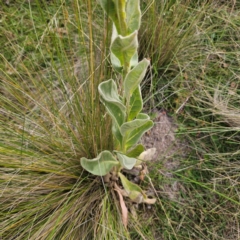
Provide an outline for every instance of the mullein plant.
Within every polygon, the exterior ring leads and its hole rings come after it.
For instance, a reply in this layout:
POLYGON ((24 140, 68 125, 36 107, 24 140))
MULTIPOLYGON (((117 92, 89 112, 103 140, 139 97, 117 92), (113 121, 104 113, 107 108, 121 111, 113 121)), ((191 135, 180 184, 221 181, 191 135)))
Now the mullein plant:
MULTIPOLYGON (((149 149, 145 151, 144 146, 139 144, 140 140, 144 133, 153 127, 153 123, 148 115, 142 112, 143 105, 140 84, 144 77, 150 64, 150 60, 144 59, 138 62, 138 32, 141 20, 140 0, 100 0, 101 6, 113 22, 112 36, 110 50, 111 62, 113 67, 121 76, 121 80, 118 82, 112 79, 100 83, 98 87, 100 98, 112 120, 112 132, 114 140, 114 151, 103 150, 95 159, 89 159, 82 157, 80 161, 83 168, 94 175, 101 176, 119 194, 122 210, 126 208, 123 196, 129 198, 132 202, 140 203, 155 204, 156 198, 151 198, 142 190, 140 186, 127 179, 123 172, 125 170, 129 172, 134 168, 142 168, 142 162, 151 158, 157 149, 149 149), (122 187, 120 187, 120 180, 122 187)), ((124 225, 126 225, 126 215, 124 225)))

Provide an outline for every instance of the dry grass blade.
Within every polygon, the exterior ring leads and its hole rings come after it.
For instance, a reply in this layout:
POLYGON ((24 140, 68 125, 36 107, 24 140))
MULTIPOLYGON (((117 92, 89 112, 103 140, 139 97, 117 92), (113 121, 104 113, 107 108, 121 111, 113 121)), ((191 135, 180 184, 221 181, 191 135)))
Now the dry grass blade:
POLYGON ((122 220, 123 224, 125 227, 126 228, 127 228, 128 222, 128 210, 124 201, 123 196, 121 192, 121 188, 120 190, 116 183, 115 182, 115 189, 113 190, 117 191, 119 198, 121 208, 122 214, 122 220))

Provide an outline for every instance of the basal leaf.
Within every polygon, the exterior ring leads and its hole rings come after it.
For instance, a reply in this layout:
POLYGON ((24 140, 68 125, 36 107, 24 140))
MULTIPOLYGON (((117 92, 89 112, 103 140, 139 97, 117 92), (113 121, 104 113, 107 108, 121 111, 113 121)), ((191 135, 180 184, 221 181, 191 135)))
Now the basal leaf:
POLYGON ((140 86, 139 85, 133 93, 130 99, 128 118, 128 121, 135 119, 136 117, 141 111, 143 107, 143 103, 142 99, 140 86))
POLYGON ((154 204, 156 202, 156 198, 144 198, 143 201, 144 203, 149 204, 154 204))
POLYGON ((139 156, 135 158, 137 158, 137 162, 136 162, 135 166, 139 165, 144 161, 149 161, 153 160, 154 155, 155 157, 156 152, 156 148, 151 148, 149 149, 145 150, 147 151, 143 151, 138 155, 139 156))
POLYGON ((140 5, 139 0, 129 0, 127 1, 126 10, 126 19, 129 33, 131 33, 136 30, 139 30, 140 27, 141 17, 140 5))
POLYGON ((151 148, 147 149, 146 151, 143 151, 140 155, 139 153, 138 159, 145 161, 149 161, 152 160, 156 152, 156 148, 151 148))
POLYGON ((156 201, 156 199, 154 198, 148 198, 147 196, 139 186, 129 181, 123 174, 119 172, 120 173, 118 173, 125 191, 127 191, 126 192, 128 196, 133 202, 140 203, 154 204, 156 201))
POLYGON ((114 40, 111 45, 111 51, 119 60, 121 64, 122 67, 124 63, 125 62, 130 62, 133 56, 136 54, 138 46, 137 33, 137 31, 134 31, 132 34, 125 36, 118 35, 114 40))
POLYGON ((117 155, 118 159, 122 166, 123 167, 126 169, 131 170, 134 166, 136 163, 137 159, 135 158, 129 157, 121 153, 117 152, 117 155))
POLYGON ((110 80, 100 83, 98 87, 99 93, 101 96, 101 100, 104 104, 106 108, 106 109, 115 123, 119 126, 118 127, 122 125, 125 119, 125 113, 126 109, 124 105, 120 99, 118 93, 118 91, 116 83, 111 79, 110 80))
POLYGON ((143 192, 141 188, 137 185, 129 181, 123 174, 119 172, 119 176, 121 180, 123 186, 128 195, 129 198, 134 202, 140 203, 144 201, 142 200, 147 197, 146 196, 143 192))
POLYGON ((103 176, 110 172, 114 166, 118 166, 119 164, 119 163, 112 154, 111 152, 104 150, 106 151, 101 152, 96 158, 92 159, 88 159, 84 157, 83 157, 80 159, 81 165, 84 169, 91 173, 95 175, 102 176, 103 176))

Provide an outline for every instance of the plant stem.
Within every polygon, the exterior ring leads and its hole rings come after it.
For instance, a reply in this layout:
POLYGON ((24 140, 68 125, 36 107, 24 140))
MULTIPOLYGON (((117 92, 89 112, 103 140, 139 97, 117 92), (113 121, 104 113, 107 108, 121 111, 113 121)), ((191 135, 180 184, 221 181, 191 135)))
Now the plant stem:
MULTIPOLYGON (((126 8, 125 10, 126 5, 126 1, 124 0, 117 0, 117 8, 118 12, 117 13, 119 22, 120 30, 120 35, 125 36, 128 34, 128 30, 126 20, 126 8)), ((130 61, 127 61, 126 58, 126 54, 125 53, 123 59, 124 59, 122 75, 121 85, 123 88, 123 93, 124 91, 124 85, 123 83, 126 76, 130 70, 130 61)), ((128 120, 129 110, 129 103, 124 97, 123 101, 126 106, 126 117, 125 122, 129 121, 128 120)), ((126 150, 126 146, 125 148, 127 136, 124 136, 123 141, 122 150, 125 154, 126 150)))

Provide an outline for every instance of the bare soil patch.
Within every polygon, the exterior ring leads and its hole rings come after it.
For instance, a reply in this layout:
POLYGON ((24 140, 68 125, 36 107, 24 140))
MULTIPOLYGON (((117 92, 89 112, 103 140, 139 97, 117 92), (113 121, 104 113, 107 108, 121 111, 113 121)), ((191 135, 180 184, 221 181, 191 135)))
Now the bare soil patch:
POLYGON ((152 148, 156 148, 156 152, 153 158, 151 166, 149 167, 149 171, 157 171, 152 169, 156 166, 161 166, 161 169, 157 169, 158 172, 166 178, 164 179, 169 179, 169 183, 163 185, 161 190, 161 194, 163 194, 175 201, 178 196, 179 191, 182 187, 179 182, 174 179, 173 171, 179 167, 181 157, 184 158, 189 151, 188 147, 186 143, 182 143, 182 140, 176 138, 176 132, 178 128, 177 124, 173 122, 175 121, 170 117, 165 110, 155 110, 156 116, 154 120, 154 127, 143 136, 142 142, 146 149, 152 148), (155 165, 159 162, 160 164, 155 165))

